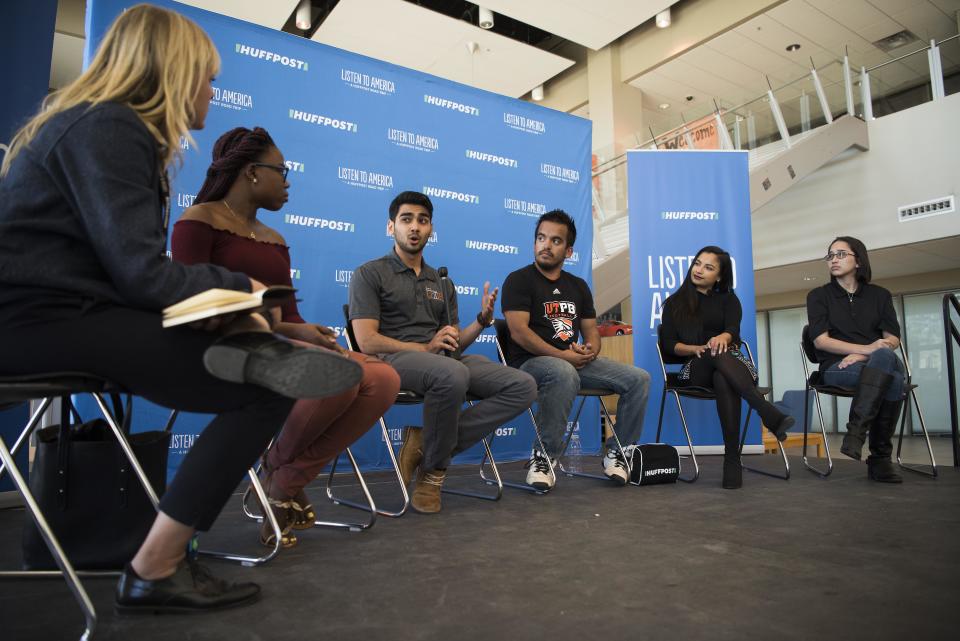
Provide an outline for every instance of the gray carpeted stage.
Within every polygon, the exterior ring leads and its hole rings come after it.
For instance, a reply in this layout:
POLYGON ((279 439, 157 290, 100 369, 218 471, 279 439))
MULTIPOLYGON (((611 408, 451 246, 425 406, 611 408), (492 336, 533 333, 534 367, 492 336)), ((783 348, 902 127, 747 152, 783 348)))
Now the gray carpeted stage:
MULTIPOLYGON (((615 488, 605 482, 563 478, 553 493, 542 497, 508 489, 499 504, 446 494, 441 515, 380 519, 374 528, 362 534, 318 529, 300 534, 300 546, 253 570, 213 560, 209 564, 224 575, 261 582, 265 597, 255 606, 205 615, 122 618, 112 612, 113 579, 85 580, 101 619, 95 639, 150 641, 356 639, 360 640, 453 639, 460 641, 542 638, 691 640, 758 639, 950 639, 960 627, 960 471, 944 465, 937 481, 908 473, 902 486, 869 483, 863 464, 840 459, 828 481, 808 473, 792 456, 793 478, 788 482, 746 473, 743 491, 720 489, 720 457, 702 457, 702 478, 693 485, 615 488)), ((0 639, 54 641, 79 638, 83 620, 62 580, 0 581, 0 639)), ((203 543, 258 553, 255 524, 239 517, 239 499, 233 501, 203 543)), ((6 569, 18 564, 20 510, 0 511, 0 561, 6 569)), ((473 467, 457 467, 449 486, 481 489, 473 467)), ((359 511, 323 505, 321 490, 311 492, 322 516, 359 517, 359 511)), ((393 490, 379 474, 372 481, 375 494, 393 490)), ((522 474, 519 464, 510 464, 506 476, 516 479, 522 474)))

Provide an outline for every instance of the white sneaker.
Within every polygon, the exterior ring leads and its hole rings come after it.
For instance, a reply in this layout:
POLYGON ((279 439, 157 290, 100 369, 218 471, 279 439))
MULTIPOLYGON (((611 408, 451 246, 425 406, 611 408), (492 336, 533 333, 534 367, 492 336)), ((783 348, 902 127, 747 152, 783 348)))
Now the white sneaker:
POLYGON ((528 472, 526 478, 526 483, 537 489, 542 491, 551 489, 555 484, 555 475, 551 470, 546 456, 537 449, 534 449, 530 459, 526 465, 528 472))
POLYGON ((612 481, 618 485, 622 486, 626 484, 628 480, 628 472, 626 463, 624 458, 618 449, 614 448, 608 448, 603 459, 604 474, 612 481))

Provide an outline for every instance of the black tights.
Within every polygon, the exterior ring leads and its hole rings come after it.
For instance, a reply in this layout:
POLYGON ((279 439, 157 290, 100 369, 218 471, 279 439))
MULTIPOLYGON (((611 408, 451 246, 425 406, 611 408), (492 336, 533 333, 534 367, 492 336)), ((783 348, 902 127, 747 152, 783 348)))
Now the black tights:
POLYGON ((741 399, 745 400, 759 415, 765 425, 775 428, 785 417, 774 405, 763 398, 757 390, 755 382, 744 364, 726 352, 715 356, 706 351, 700 358, 694 358, 688 385, 711 388, 715 391, 717 410, 721 425, 726 455, 736 455, 739 449, 741 410, 741 399))

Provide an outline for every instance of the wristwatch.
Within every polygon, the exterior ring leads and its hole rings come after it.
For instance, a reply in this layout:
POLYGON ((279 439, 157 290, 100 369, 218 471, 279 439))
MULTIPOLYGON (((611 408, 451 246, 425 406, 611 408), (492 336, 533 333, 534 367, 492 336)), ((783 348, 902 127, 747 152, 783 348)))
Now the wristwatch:
POLYGON ((489 323, 484 323, 482 316, 482 312, 478 312, 476 318, 476 322, 482 327, 488 327, 494 325, 494 320, 492 316, 489 323))

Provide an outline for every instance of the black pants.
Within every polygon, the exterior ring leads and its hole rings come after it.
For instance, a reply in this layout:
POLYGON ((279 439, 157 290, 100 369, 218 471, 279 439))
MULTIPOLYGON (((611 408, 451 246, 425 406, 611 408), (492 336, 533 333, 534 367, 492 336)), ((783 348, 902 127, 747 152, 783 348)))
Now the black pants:
POLYGON ((190 449, 161 500, 160 509, 175 520, 203 531, 209 529, 250 465, 262 454, 290 411, 294 401, 256 386, 235 384, 216 379, 207 373, 201 360, 204 352, 217 336, 212 333, 182 328, 162 329, 160 313, 111 306, 63 320, 0 329, 0 375, 22 375, 61 371, 76 371, 92 374, 116 383, 129 392, 166 407, 192 412, 217 414, 190 449))
POLYGON ((700 358, 693 358, 688 385, 711 388, 715 391, 717 410, 721 425, 726 455, 736 455, 739 449, 741 410, 741 399, 745 400, 760 416, 764 424, 771 427, 778 425, 784 416, 776 407, 762 397, 757 390, 755 382, 744 364, 726 352, 715 356, 706 351, 700 358))

